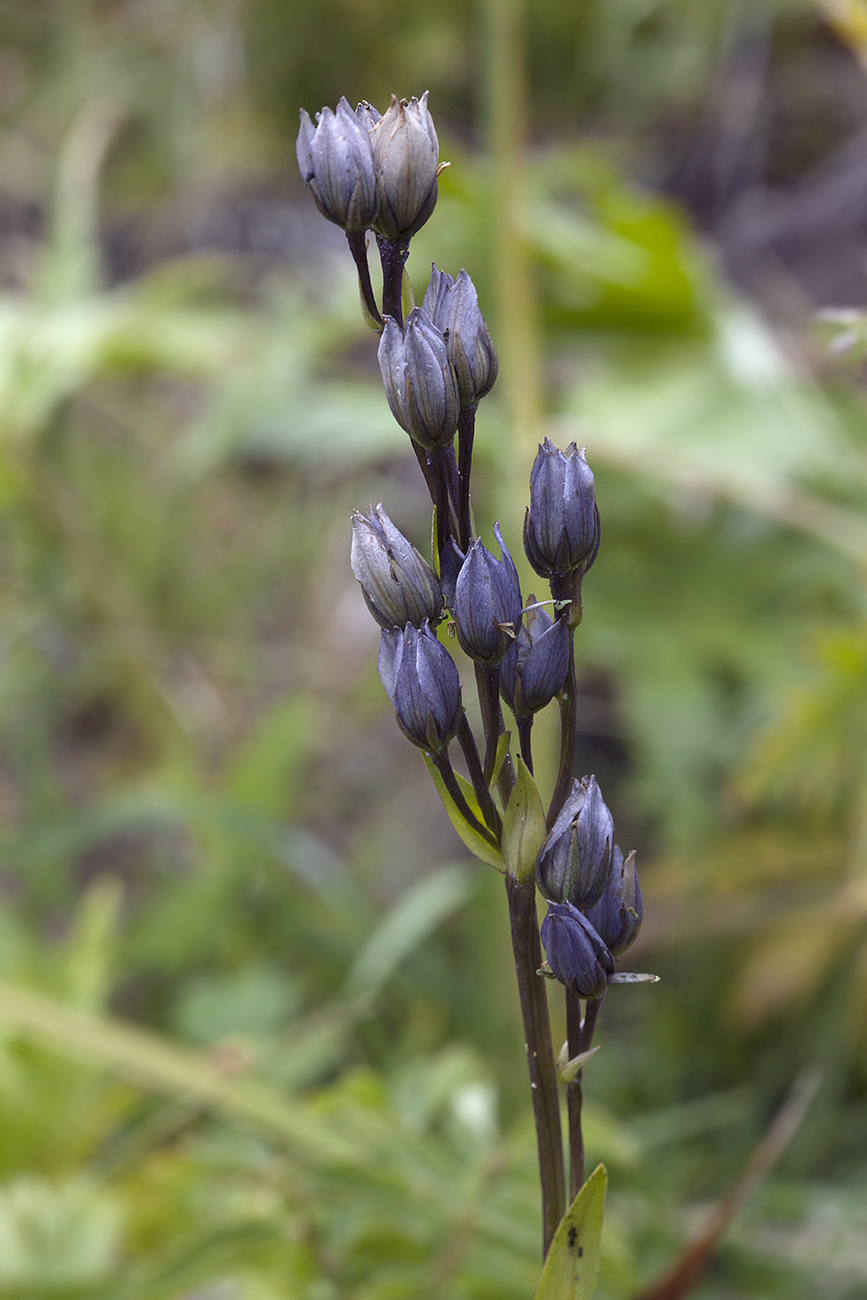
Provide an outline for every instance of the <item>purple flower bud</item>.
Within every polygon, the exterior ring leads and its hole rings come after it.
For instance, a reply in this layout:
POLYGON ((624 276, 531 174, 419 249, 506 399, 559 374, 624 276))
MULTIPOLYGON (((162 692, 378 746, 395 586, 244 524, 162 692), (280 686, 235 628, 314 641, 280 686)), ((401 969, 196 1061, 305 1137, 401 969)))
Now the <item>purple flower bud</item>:
POLYGON ((420 99, 399 100, 393 94, 390 106, 383 117, 372 126, 370 134, 379 198, 379 210, 375 229, 388 239, 411 237, 420 229, 432 214, 437 199, 438 141, 432 118, 427 107, 428 91, 420 99))
POLYGON ((378 351, 378 357, 389 407, 398 423, 416 442, 427 450, 446 445, 452 440, 457 428, 459 409, 457 384, 442 335, 422 309, 417 308, 412 311, 403 330, 387 315, 378 351))
POLYGON ((521 629, 516 640, 505 653, 500 669, 500 693, 516 718, 526 718, 544 708, 563 687, 569 668, 570 631, 564 620, 555 621, 540 607, 533 605, 535 597, 530 595, 530 608, 525 611, 521 629))
POLYGON ((474 407, 491 391, 497 376, 498 362, 492 339, 479 309, 477 292, 466 270, 461 270, 456 282, 447 273, 438 271, 434 264, 431 278, 422 305, 445 338, 448 354, 456 373, 461 408, 474 407))
POLYGON ((627 950, 637 936, 642 922, 644 909, 642 894, 636 871, 634 850, 624 859, 621 848, 614 846, 611 871, 606 888, 598 902, 586 912, 587 918, 593 925, 612 954, 617 957, 627 950))
POLYGON ((433 627, 443 616, 443 597, 440 583, 431 567, 394 525, 381 505, 370 507, 367 517, 356 510, 352 516, 352 541, 350 561, 353 573, 361 585, 365 600, 371 612, 381 627, 402 629, 408 622, 418 629, 426 619, 433 627))
POLYGON ((381 681, 395 709, 400 727, 413 744, 434 755, 442 753, 456 733, 461 717, 461 695, 458 671, 448 651, 441 644, 425 622, 418 630, 408 623, 403 630, 383 630, 381 638, 378 666, 381 681))
POLYGON ((572 443, 564 454, 546 438, 535 459, 530 478, 530 505, 525 515, 524 534, 525 551, 532 567, 541 576, 549 579, 555 575, 569 575, 579 568, 586 572, 595 560, 599 548, 600 526, 593 474, 586 462, 584 451, 572 443))
POLYGON ((445 605, 450 611, 454 606, 457 580, 465 559, 465 555, 459 548, 450 534, 440 556, 440 578, 442 586, 445 605))
POLYGON ((345 98, 341 99, 335 114, 327 107, 316 115, 317 123, 315 127, 306 111, 301 110, 301 125, 297 139, 296 150, 299 168, 321 213, 349 233, 369 229, 376 218, 379 204, 372 149, 368 129, 351 109, 345 98))
POLYGON ((613 840, 613 820, 594 776, 586 776, 580 781, 574 780, 572 789, 539 853, 536 865, 537 884, 545 897, 556 902, 568 902, 579 908, 591 907, 601 896, 609 878, 613 840))
POLYGON ((541 937, 551 971, 558 980, 575 991, 579 996, 591 1000, 600 997, 606 990, 609 976, 614 973, 614 962, 611 954, 589 920, 569 902, 549 902, 547 915, 541 926, 541 937))
POLYGON ((517 571, 496 524, 493 530, 503 556, 498 562, 478 539, 471 546, 457 578, 453 610, 458 640, 463 650, 476 661, 491 666, 497 665, 520 630, 522 619, 522 602, 517 571))

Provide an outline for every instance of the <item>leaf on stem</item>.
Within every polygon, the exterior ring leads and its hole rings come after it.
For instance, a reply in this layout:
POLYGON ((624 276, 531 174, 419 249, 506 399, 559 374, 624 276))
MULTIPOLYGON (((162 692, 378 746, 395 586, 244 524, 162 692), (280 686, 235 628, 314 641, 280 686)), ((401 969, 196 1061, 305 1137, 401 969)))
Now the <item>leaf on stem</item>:
POLYGON ((568 1055, 568 1042, 565 1042, 558 1056, 557 1065, 557 1073, 558 1081, 563 1084, 569 1084, 588 1061, 599 1051, 601 1044, 596 1045, 570 1059, 568 1055))
MULTIPOLYGON (((507 864, 500 851, 466 821, 460 809, 454 801, 432 759, 428 754, 423 754, 426 766, 452 824, 464 844, 474 856, 505 874, 507 870, 507 864)), ((484 823, 484 818, 471 784, 456 772, 455 777, 468 806, 480 823, 484 823)))
POLYGON ((607 1173, 604 1165, 599 1165, 584 1184, 558 1227, 544 1266, 534 1300, 589 1300, 595 1289, 600 1270, 602 1217, 607 1184, 607 1173))
POLYGON ((499 737, 495 757, 494 768, 489 786, 493 788, 497 782, 504 763, 509 750, 511 738, 511 731, 505 731, 499 737))
POLYGON ((541 798, 529 770, 519 755, 516 760, 516 777, 504 816, 502 840, 502 852, 511 872, 520 880, 526 880, 532 877, 539 851, 546 837, 545 814, 541 798))

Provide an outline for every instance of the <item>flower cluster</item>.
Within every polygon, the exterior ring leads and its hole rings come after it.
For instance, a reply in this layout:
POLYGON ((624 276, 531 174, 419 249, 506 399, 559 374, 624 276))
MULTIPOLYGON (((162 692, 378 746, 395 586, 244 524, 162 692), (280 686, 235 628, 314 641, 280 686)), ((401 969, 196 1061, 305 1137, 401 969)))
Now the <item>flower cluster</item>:
POLYGON ((562 1148, 547 1003, 539 974, 550 974, 593 1007, 570 1034, 573 1062, 585 1057, 600 1000, 615 974, 615 961, 635 940, 644 912, 633 852, 626 856, 614 842, 614 822, 594 776, 574 779, 577 688, 573 640, 582 615, 582 583, 600 551, 600 525, 593 472, 575 442, 562 451, 545 438, 532 467, 522 541, 529 564, 550 589, 550 599, 523 598, 518 571, 497 524, 493 527, 499 558, 477 536, 471 507, 470 484, 477 407, 495 385, 499 363, 474 284, 464 269, 455 278, 435 265, 420 307, 416 307, 405 269, 411 239, 434 212, 440 168, 437 137, 425 96, 392 102, 384 116, 366 102, 353 111, 346 100, 317 114, 316 125, 304 111, 296 149, 302 175, 323 215, 343 228, 358 271, 364 317, 379 332, 378 359, 388 407, 410 440, 431 498, 433 517, 431 563, 401 532, 380 505, 352 515, 351 567, 380 630, 379 674, 402 731, 423 752, 455 829, 474 854, 506 873, 540 1151, 554 1164, 542 1177, 546 1243, 562 1217, 562 1148), (560 762, 547 814, 533 776, 532 732, 535 716, 556 700, 560 711, 560 762), (446 629, 472 663, 483 735, 480 745, 464 709, 460 675, 444 634, 446 629), (368 266, 367 231, 374 233, 382 270, 381 304, 374 292, 368 266), (538 930, 533 896, 536 885, 548 902, 547 916, 538 930), (461 749, 466 778, 452 768, 450 748, 455 740, 461 749), (518 748, 513 754, 502 705, 512 712, 518 748))
POLYGON ((421 100, 393 100, 384 116, 366 102, 353 111, 344 96, 334 112, 326 107, 316 114, 315 127, 306 111, 301 110, 301 127, 297 142, 297 157, 301 173, 323 215, 349 233, 373 229, 386 238, 395 239, 414 235, 431 216, 437 200, 438 140, 424 93, 421 100))
POLYGON ((624 953, 636 937, 643 917, 643 899, 635 867, 635 852, 625 858, 619 847, 613 844, 613 819, 593 775, 573 782, 572 789, 539 853, 536 863, 536 880, 549 905, 541 933, 552 974, 582 997, 596 999, 604 992, 609 978, 614 972, 614 958, 624 953))

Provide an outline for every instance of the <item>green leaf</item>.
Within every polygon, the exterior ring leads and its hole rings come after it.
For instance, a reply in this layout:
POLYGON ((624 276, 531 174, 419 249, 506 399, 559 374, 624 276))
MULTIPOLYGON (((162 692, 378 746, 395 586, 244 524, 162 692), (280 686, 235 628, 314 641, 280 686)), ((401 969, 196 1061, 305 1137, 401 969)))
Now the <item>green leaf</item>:
POLYGON ((421 944, 429 934, 472 896, 478 877, 459 867, 447 867, 427 875, 405 893, 372 932, 359 953, 345 983, 346 992, 371 996, 378 993, 403 960, 421 944))
POLYGON ((545 815, 541 798, 530 772, 522 758, 518 756, 516 760, 516 780, 511 792, 504 818, 502 841, 503 855, 511 872, 520 880, 527 880, 532 876, 539 851, 546 835, 545 815))
POLYGON ((0 982, 0 1025, 96 1066, 107 1067, 143 1090, 183 1097, 200 1110, 212 1109, 232 1119, 255 1125, 283 1141, 297 1157, 313 1162, 349 1162, 360 1166, 368 1156, 353 1134, 336 1130, 299 1099, 285 1095, 261 1079, 226 1071, 212 1058, 178 1046, 168 1039, 108 1017, 88 1014, 63 1002, 10 983, 0 982))
POLYGON ((604 1203, 607 1185, 607 1171, 601 1163, 586 1181, 559 1225, 546 1260, 534 1300, 589 1300, 595 1289, 599 1274, 601 1258, 600 1244, 604 1203))
MULTIPOLYGON (((481 834, 468 824, 446 788, 441 776, 429 755, 423 754, 425 763, 451 822, 462 841, 474 856, 505 874, 507 870, 507 864, 500 852, 484 838, 481 834)), ((472 786, 461 775, 456 773, 456 779, 471 811, 484 823, 484 819, 472 786)))
POLYGON ((489 785, 493 787, 496 783, 508 752, 511 739, 511 731, 505 731, 499 736, 495 757, 494 767, 489 785))

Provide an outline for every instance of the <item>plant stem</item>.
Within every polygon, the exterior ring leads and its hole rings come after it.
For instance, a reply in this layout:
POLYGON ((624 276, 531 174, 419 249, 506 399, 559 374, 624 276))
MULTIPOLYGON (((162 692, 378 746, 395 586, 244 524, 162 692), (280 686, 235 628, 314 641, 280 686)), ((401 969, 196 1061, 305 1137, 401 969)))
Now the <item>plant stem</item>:
POLYGON ((487 824, 499 840, 502 828, 502 822, 491 795, 489 787, 485 779, 477 747, 465 713, 462 717, 457 736, 466 760, 469 776, 487 824))
POLYGON ((524 1031, 537 1140, 542 1196, 543 1230, 543 1252, 546 1256, 552 1240, 565 1209, 565 1181, 558 1090, 545 983, 537 973, 543 959, 536 913, 534 878, 522 882, 510 873, 506 878, 512 942, 524 1031))
POLYGON ((347 232, 346 237, 352 256, 358 271, 360 293, 366 310, 369 315, 381 330, 383 326, 383 321, 377 305, 371 281, 367 253, 367 239, 366 232, 347 232))
MULTIPOLYGON (((567 1086, 567 1111, 569 1124, 570 1176, 570 1202, 577 1195, 583 1185, 585 1160, 582 1124, 583 1091, 581 1070, 567 1086)), ((586 1002, 583 1019, 580 998, 574 990, 566 987, 566 1000, 568 1056, 570 1060, 590 1048, 597 1018, 602 1004, 602 997, 586 1002)))
POLYGON ((389 239, 377 235, 377 242, 379 250, 383 276, 383 316, 391 316, 402 329, 403 326, 402 292, 404 267, 409 253, 409 238, 389 239))
POLYGON ((476 663, 475 673, 483 726, 486 744, 484 767, 485 782, 489 784, 493 777, 498 740, 503 728, 502 714, 499 703, 499 669, 476 663))
POLYGON ((448 791, 461 813, 465 821, 476 831, 493 847, 499 849, 499 840, 490 829, 479 820, 471 810, 457 781, 446 752, 439 755, 431 755, 432 760, 440 774, 448 791))
POLYGON ((458 432, 459 447, 458 458, 458 472, 460 487, 460 495, 458 507, 459 548, 466 553, 472 539, 470 496, 470 480, 475 427, 476 407, 468 407, 461 410, 459 415, 458 432))
POLYGON ((574 653, 574 642, 570 637, 569 666, 565 683, 559 697, 559 702, 561 721, 561 735, 560 756, 557 780, 547 816, 547 829, 551 829, 570 791, 573 777, 577 712, 577 688, 574 653))
POLYGON ((531 775, 533 775, 533 768, 531 740, 533 717, 526 717, 516 718, 516 724, 519 740, 521 756, 531 775))
POLYGON ((436 448, 428 456, 431 473, 433 494, 436 516, 436 543, 438 555, 441 558, 450 534, 449 467, 449 462, 447 450, 436 448))

